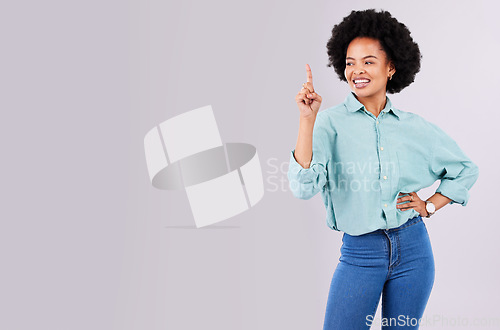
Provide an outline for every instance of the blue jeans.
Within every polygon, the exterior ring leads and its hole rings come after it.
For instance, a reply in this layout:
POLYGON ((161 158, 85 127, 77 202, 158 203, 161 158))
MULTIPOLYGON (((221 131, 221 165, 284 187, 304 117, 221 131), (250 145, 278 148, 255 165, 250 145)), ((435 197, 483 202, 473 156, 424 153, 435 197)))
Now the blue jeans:
POLYGON ((323 330, 351 330, 370 329, 370 325, 381 324, 383 329, 418 329, 421 318, 423 314, 433 286, 435 273, 433 252, 426 227, 420 215, 409 220, 399 227, 390 229, 380 229, 363 235, 353 236, 344 233, 342 238, 341 255, 332 279, 327 303, 323 330), (382 319, 374 320, 375 314, 382 294, 382 319))

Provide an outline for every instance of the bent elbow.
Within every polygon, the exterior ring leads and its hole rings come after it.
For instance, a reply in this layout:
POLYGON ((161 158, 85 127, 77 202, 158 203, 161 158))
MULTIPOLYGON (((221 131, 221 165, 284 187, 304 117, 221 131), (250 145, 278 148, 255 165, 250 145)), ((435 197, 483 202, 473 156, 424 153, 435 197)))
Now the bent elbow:
POLYGON ((470 167, 470 173, 469 175, 471 179, 471 188, 473 184, 474 185, 477 180, 479 176, 479 167, 474 163, 472 163, 470 167))

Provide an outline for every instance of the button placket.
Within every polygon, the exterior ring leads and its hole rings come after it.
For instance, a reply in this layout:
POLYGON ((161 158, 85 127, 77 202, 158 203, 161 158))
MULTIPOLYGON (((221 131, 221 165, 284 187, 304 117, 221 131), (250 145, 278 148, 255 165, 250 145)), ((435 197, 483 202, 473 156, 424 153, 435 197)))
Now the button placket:
MULTIPOLYGON (((376 123, 375 127, 377 138, 377 151, 379 166, 379 179, 381 190, 381 194, 383 197, 385 188, 384 182, 380 182, 381 177, 382 173, 382 163, 383 155, 381 155, 381 151, 384 149, 380 146, 380 141, 381 139, 380 134, 380 130, 379 119, 376 119, 376 123)), ((388 207, 388 203, 384 203, 382 207, 387 208, 388 207)))
MULTIPOLYGON (((390 203, 387 203, 389 197, 390 187, 390 183, 388 179, 388 175, 387 170, 384 165, 387 161, 388 157, 390 158, 386 151, 384 151, 384 147, 381 145, 383 140, 381 130, 380 120, 376 121, 380 124, 375 125, 377 133, 378 156, 379 164, 379 180, 381 188, 381 197, 384 204, 382 205, 386 211, 390 203)), ((383 111, 381 114, 384 115, 383 111)))

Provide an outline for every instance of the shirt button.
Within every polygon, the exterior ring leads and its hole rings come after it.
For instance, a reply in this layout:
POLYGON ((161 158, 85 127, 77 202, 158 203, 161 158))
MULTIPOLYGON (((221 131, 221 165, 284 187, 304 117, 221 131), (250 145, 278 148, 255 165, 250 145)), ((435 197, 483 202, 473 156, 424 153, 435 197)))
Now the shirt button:
POLYGON ((384 204, 384 207, 387 207, 387 204, 384 204))
POLYGON ((377 124, 379 124, 379 121, 376 121, 377 124))
POLYGON ((387 179, 387 176, 382 177, 385 179, 387 179))
POLYGON ((384 148, 382 147, 380 147, 380 150, 384 150, 384 148))

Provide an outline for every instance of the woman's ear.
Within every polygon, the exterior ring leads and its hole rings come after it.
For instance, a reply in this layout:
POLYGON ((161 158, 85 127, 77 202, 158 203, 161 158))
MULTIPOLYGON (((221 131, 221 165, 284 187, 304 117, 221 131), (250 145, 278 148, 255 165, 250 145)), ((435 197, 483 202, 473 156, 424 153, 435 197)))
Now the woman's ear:
POLYGON ((390 61, 389 64, 389 74, 392 76, 396 71, 395 67, 392 61, 390 61))

